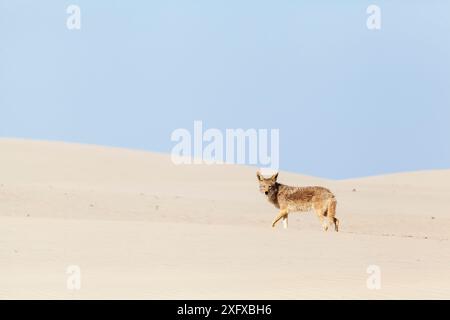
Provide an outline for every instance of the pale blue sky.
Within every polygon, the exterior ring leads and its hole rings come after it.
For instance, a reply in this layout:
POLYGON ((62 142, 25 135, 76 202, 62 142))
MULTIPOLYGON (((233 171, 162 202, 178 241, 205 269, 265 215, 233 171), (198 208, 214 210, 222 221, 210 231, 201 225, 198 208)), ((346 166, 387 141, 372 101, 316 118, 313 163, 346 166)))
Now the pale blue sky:
POLYGON ((292 1, 185 0, 175 1, 66 1, 0 0, 0 136, 69 141, 136 148, 169 153, 174 144, 169 137, 175 128, 192 128, 194 120, 202 120, 206 128, 280 128, 280 169, 329 178, 345 178, 394 172, 450 167, 450 1, 292 1), (382 28, 378 32, 366 29, 366 7, 371 4, 380 5, 382 12, 382 28), (81 31, 69 31, 66 27, 66 8, 70 3, 81 6, 81 31))

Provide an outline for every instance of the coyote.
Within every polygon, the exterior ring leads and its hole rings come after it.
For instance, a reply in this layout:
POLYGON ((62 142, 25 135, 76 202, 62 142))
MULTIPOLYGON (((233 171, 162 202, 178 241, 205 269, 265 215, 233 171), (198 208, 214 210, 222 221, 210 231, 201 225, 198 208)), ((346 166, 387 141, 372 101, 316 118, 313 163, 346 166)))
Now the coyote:
POLYGON ((325 232, 327 231, 330 224, 334 226, 336 233, 339 228, 339 220, 335 217, 337 201, 333 193, 329 190, 325 188, 317 186, 301 187, 296 187, 284 185, 277 182, 278 173, 269 178, 264 178, 258 170, 257 175, 260 191, 266 195, 268 200, 277 208, 281 210, 272 223, 273 228, 279 220, 283 219, 284 228, 288 227, 288 214, 292 212, 304 212, 313 209, 319 218, 325 232))

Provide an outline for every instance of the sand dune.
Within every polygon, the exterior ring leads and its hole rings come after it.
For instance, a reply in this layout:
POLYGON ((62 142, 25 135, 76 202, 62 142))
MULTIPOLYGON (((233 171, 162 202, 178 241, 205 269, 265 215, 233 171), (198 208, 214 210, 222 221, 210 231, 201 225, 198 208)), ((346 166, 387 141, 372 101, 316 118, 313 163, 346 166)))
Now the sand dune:
POLYGON ((69 299, 92 298, 136 298, 140 299, 173 298, 265 298, 270 299, 337 298, 450 298, 450 280, 446 277, 450 264, 450 170, 416 172, 338 181, 332 181, 290 173, 281 172, 279 178, 282 183, 301 185, 323 185, 333 190, 338 199, 338 216, 341 221, 341 233, 323 232, 314 214, 290 215, 290 229, 271 228, 270 224, 277 211, 258 193, 255 168, 229 165, 173 165, 168 155, 96 146, 0 138, 0 298, 56 298, 69 299), (81 290, 69 290, 66 285, 67 277, 66 270, 71 264, 81 267, 81 290), (369 275, 366 271, 369 265, 379 266, 381 273, 381 289, 369 290, 366 284, 369 275))

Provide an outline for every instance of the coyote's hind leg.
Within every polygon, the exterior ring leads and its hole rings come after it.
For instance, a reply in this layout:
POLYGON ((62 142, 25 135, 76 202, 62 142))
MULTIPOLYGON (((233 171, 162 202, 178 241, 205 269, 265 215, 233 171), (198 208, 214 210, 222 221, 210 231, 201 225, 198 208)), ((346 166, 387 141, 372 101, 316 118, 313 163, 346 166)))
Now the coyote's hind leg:
POLYGON ((337 202, 335 199, 332 199, 328 206, 327 211, 327 216, 331 224, 333 224, 335 228, 335 231, 338 232, 339 230, 339 221, 335 216, 336 212, 336 208, 337 202))
POLYGON ((322 215, 321 213, 319 216, 320 221, 322 225, 322 227, 324 231, 328 231, 329 225, 329 224, 324 217, 323 213, 322 215))
POLYGON ((335 231, 338 232, 339 230, 339 220, 337 218, 333 217, 334 220, 333 221, 335 227, 335 231))
POLYGON ((325 218, 327 215, 327 209, 323 207, 320 203, 313 205, 313 208, 320 221, 321 224, 324 231, 327 231, 329 227, 328 223, 325 218))

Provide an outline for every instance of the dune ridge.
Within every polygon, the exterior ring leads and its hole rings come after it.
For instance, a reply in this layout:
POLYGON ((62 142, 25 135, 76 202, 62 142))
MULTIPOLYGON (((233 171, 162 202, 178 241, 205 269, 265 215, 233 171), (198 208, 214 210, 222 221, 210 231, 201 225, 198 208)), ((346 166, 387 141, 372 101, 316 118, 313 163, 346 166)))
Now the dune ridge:
POLYGON ((341 221, 341 233, 323 233, 314 214, 291 214, 288 230, 269 227, 277 211, 257 192, 256 168, 231 165, 173 165, 169 155, 140 151, 80 144, 0 138, 0 266, 3 271, 0 277, 0 298, 57 298, 68 299, 91 298, 131 298, 146 299, 169 298, 265 298, 269 299, 336 298, 450 298, 450 281, 445 277, 450 263, 450 170, 424 171, 345 180, 329 180, 284 172, 280 173, 279 180, 285 184, 326 186, 336 194, 338 201, 337 215, 341 221), (66 286, 66 267, 79 264, 82 274, 81 290, 68 290, 66 286), (376 264, 381 270, 381 290, 367 289, 367 268, 376 264))

